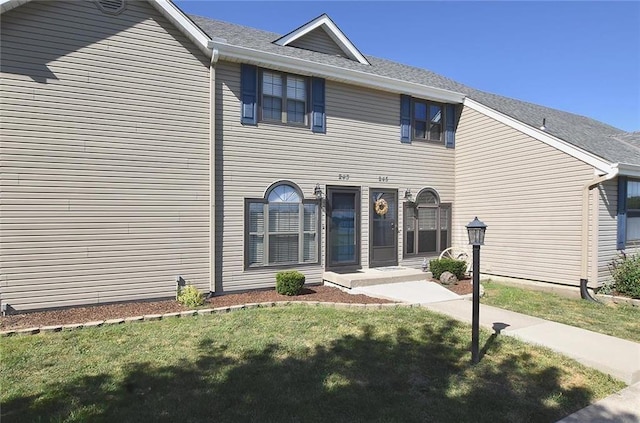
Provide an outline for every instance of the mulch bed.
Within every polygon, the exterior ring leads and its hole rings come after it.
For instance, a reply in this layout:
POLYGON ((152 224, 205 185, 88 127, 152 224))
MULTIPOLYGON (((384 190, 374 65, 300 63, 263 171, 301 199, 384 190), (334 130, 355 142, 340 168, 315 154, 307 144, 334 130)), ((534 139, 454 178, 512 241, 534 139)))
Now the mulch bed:
MULTIPOLYGON (((190 310, 171 299, 170 300, 130 302, 111 304, 68 308, 35 312, 13 314, 0 317, 0 331, 26 328, 81 323, 93 321, 123 318, 153 314, 160 314, 190 310)), ((310 301, 369 304, 374 303, 390 303, 390 301, 359 294, 350 294, 339 289, 326 286, 310 286, 304 288, 302 294, 295 296, 287 296, 276 293, 274 289, 249 291, 240 293, 225 294, 208 299, 202 308, 213 308, 255 303, 285 301, 310 301)), ((464 280, 455 285, 445 286, 450 290, 461 295, 471 292, 471 284, 464 280)))

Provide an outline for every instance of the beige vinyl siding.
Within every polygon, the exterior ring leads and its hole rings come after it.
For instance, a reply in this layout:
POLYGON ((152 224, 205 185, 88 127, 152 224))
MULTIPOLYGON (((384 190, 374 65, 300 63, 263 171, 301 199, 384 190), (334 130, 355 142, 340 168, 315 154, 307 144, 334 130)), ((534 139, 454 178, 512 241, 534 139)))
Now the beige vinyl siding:
POLYGON ((456 140, 456 188, 454 209, 455 231, 454 244, 464 246, 468 243, 465 226, 476 216, 488 225, 485 244, 482 248, 481 271, 493 275, 572 285, 580 284, 582 197, 582 187, 594 177, 593 168, 577 159, 474 110, 465 107, 460 120, 456 140))
POLYGON ((618 205, 617 196, 617 189, 618 181, 617 178, 601 184, 598 189, 599 199, 599 220, 598 243, 598 283, 611 282, 611 277, 608 266, 618 253, 617 246, 617 209, 618 205))
MULTIPOLYGON (((274 124, 260 123, 256 126, 240 125, 240 65, 221 61, 216 68, 218 95, 216 133, 218 145, 216 166, 222 182, 217 204, 223 201, 224 212, 223 221, 217 219, 218 236, 222 244, 221 276, 225 291, 230 291, 274 286, 276 268, 255 268, 244 270, 244 198, 262 198, 266 190, 272 183, 282 180, 290 180, 298 185, 306 198, 312 198, 315 185, 319 183, 326 194, 326 185, 359 187, 361 191, 361 247, 361 264, 367 268, 369 259, 368 250, 369 188, 389 188, 398 190, 400 218, 402 198, 407 187, 416 195, 424 186, 436 189, 444 202, 453 202, 453 167, 454 151, 438 144, 419 142, 404 145, 400 141, 399 115, 400 95, 365 89, 331 81, 326 81, 327 134, 312 133, 310 129, 274 124), (338 179, 340 174, 349 174, 349 181, 338 179), (379 182, 379 177, 388 177, 388 182, 379 182)), ((292 266, 304 272, 308 282, 320 282, 324 266, 325 218, 323 209, 322 224, 322 264, 292 266)), ((402 255, 402 234, 398 233, 400 259, 402 255)))
POLYGON ((174 296, 178 274, 207 292, 210 284, 209 211, 209 83, 208 60, 182 34, 145 1, 128 1, 126 11, 116 16, 103 14, 93 2, 31 2, 2 15, 1 151, 0 180, 0 289, 3 301, 16 309, 32 309, 174 296))
POLYGON ((327 33, 322 27, 319 27, 293 42, 289 44, 290 46, 309 50, 342 57, 346 57, 345 53, 342 50, 336 43, 327 33))
MULTIPOLYGON (((618 179, 618 178, 605 182, 599 186, 599 220, 598 243, 598 283, 601 284, 612 280, 609 267, 613 259, 617 257, 619 253, 617 249, 617 235, 618 179)), ((640 250, 640 245, 637 243, 628 243, 623 251, 627 254, 637 254, 640 250)))

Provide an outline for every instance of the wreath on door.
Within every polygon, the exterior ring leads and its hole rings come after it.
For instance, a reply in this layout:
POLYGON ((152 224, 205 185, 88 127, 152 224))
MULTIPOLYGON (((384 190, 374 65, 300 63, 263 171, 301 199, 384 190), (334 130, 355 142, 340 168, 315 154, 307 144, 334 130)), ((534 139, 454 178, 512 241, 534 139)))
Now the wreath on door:
POLYGON ((375 211, 378 215, 382 216, 387 214, 388 210, 388 204, 386 200, 382 198, 379 198, 379 199, 375 201, 374 206, 375 211))

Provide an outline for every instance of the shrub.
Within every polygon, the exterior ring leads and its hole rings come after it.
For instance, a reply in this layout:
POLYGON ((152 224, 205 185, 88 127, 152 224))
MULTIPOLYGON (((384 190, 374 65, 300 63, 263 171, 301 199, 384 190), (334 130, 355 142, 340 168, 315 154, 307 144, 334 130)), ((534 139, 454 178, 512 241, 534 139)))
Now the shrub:
POLYGON ((182 287, 178 288, 177 301, 181 304, 187 307, 196 307, 200 306, 204 304, 204 296, 194 285, 188 285, 183 288, 182 287))
POLYGON ((276 274, 276 292, 280 294, 291 296, 297 295, 300 293, 305 282, 305 276, 301 272, 293 270, 287 271, 281 271, 276 274))
POLYGON ((450 272, 456 276, 459 280, 464 278, 466 270, 467 265, 465 261, 445 258, 441 259, 436 259, 430 260, 429 265, 429 269, 432 273, 435 279, 439 279, 442 273, 446 271, 450 272))
POLYGON ((626 254, 622 254, 615 258, 614 258, 610 265, 611 274, 614 280, 614 287, 617 292, 631 297, 632 298, 640 298, 640 255, 635 254, 628 256, 626 254))

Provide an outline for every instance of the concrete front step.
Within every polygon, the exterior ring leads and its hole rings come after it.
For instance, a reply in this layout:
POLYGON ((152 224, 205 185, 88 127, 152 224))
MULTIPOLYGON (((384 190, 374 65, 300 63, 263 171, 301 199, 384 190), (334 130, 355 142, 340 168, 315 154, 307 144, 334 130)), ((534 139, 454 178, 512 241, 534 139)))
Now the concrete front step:
POLYGON ((343 287, 350 288, 362 287, 375 285, 419 281, 426 281, 426 273, 421 270, 397 266, 380 268, 364 269, 347 273, 340 273, 333 271, 328 271, 323 273, 323 281, 329 282, 343 287))

